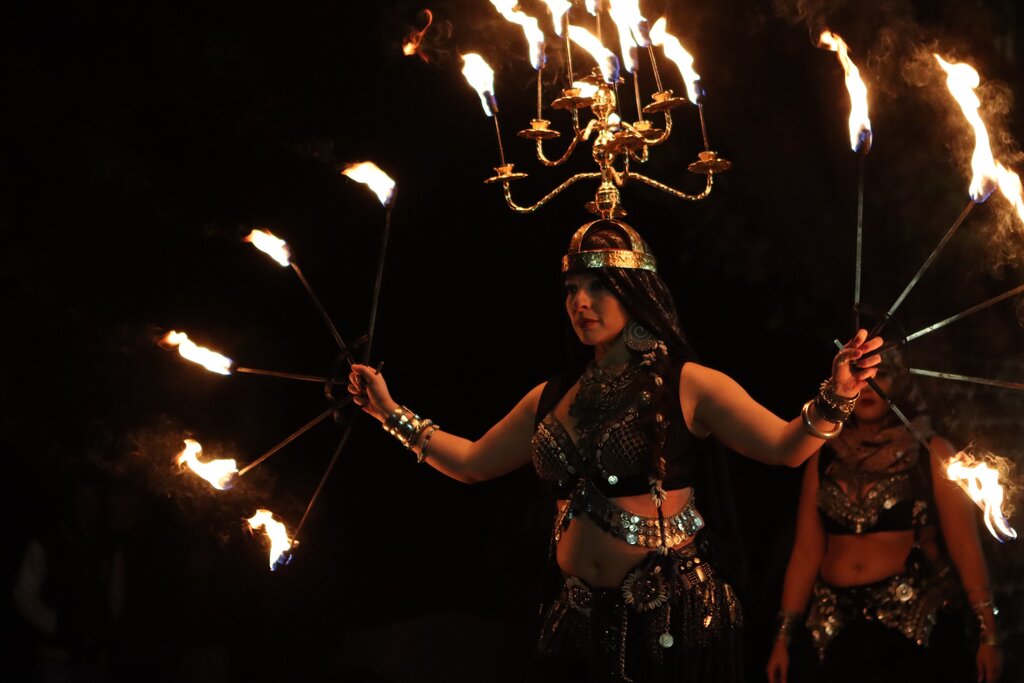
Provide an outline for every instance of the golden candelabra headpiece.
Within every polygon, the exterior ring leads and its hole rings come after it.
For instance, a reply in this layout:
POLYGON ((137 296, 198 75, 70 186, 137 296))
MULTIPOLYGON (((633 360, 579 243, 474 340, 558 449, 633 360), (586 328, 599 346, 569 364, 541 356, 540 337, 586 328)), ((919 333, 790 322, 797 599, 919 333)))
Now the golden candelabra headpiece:
POLYGON ((572 237, 567 254, 562 259, 562 273, 582 270, 608 268, 638 269, 656 272, 656 259, 648 246, 635 229, 620 221, 607 218, 603 218, 582 225, 572 237), (589 231, 597 226, 604 226, 609 224, 621 231, 629 241, 631 249, 612 249, 582 250, 582 244, 589 231))
MULTIPOLYGON (((501 183, 507 205, 516 213, 532 213, 579 180, 592 179, 600 181, 594 198, 585 208, 605 220, 627 215, 620 202, 620 188, 632 179, 687 201, 699 201, 710 195, 714 174, 728 170, 732 164, 710 148, 704 117, 700 76, 692 69, 693 58, 665 28, 664 18, 650 28, 635 0, 595 0, 588 11, 591 15, 606 15, 615 26, 622 59, 604 45, 599 18, 596 36, 570 22, 571 5, 545 0, 552 14, 556 36, 565 41, 566 79, 558 97, 550 103, 552 109, 564 111, 571 121, 566 148, 558 157, 548 158, 543 143, 563 136, 543 114, 545 59, 537 59, 538 40, 534 32, 527 35, 532 64, 537 73, 536 115, 518 136, 534 143, 537 158, 545 168, 565 164, 582 141, 592 143, 591 155, 599 169, 571 175, 535 203, 524 207, 512 200, 510 182, 527 176, 506 159, 497 111, 492 72, 476 54, 472 56, 490 76, 485 83, 479 78, 466 76, 485 102, 485 113, 494 119, 499 149, 500 163, 486 183, 501 183), (706 177, 704 190, 691 195, 632 170, 631 165, 647 163, 651 148, 664 143, 673 132, 671 110, 689 101, 698 108, 703 146, 697 160, 687 166, 689 172, 706 177), (654 46, 662 47, 665 55, 681 71, 689 99, 678 96, 663 85, 654 46), (656 88, 649 103, 642 102, 638 55, 644 48, 649 56, 650 78, 656 88), (619 97, 619 86, 631 79, 636 101, 632 111, 637 119, 628 122, 619 97), (588 70, 573 70, 573 46, 587 52, 598 65, 588 70), (580 121, 588 109, 591 115, 590 121, 580 121), (659 115, 658 126, 648 116, 659 115)), ((491 0, 500 13, 513 23, 533 27, 537 23, 510 0, 491 0)))

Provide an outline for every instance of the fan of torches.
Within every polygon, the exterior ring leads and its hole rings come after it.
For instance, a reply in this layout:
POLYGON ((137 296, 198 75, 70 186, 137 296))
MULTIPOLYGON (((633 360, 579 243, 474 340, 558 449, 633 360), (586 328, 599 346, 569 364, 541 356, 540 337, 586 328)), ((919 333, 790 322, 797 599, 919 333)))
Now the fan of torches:
MULTIPOLYGON (((1013 206, 1020 219, 1024 222, 1024 200, 1020 178, 993 158, 986 129, 978 111, 981 103, 974 91, 980 83, 980 77, 972 67, 963 63, 951 64, 935 53, 936 62, 947 74, 947 87, 974 130, 975 146, 971 162, 973 175, 969 190, 970 201, 922 266, 872 331, 873 336, 893 320, 893 315, 976 204, 984 203, 997 188, 1013 206)), ((979 459, 960 451, 944 464, 946 477, 959 484, 982 510, 985 523, 990 533, 1000 541, 1017 538, 1004 513, 1005 489, 1010 470, 1008 459, 991 454, 979 459)), ((852 151, 859 152, 858 198, 854 296, 855 326, 859 326, 863 228, 864 160, 871 147, 872 134, 867 101, 867 89, 849 55, 846 43, 836 33, 826 30, 820 35, 819 46, 835 52, 844 70, 846 86, 851 100, 849 131, 852 151)), ((1023 284, 948 318, 907 335, 893 346, 902 345, 935 331, 1024 291, 1023 284)), ((910 367, 909 372, 914 375, 1020 390, 1024 390, 1024 384, 910 367)), ((900 409, 873 380, 868 380, 872 387, 914 436, 931 452, 930 444, 915 428, 900 409)))
MULTIPOLYGON (((712 190, 714 174, 728 170, 731 164, 711 149, 704 118, 700 77, 693 69, 693 58, 667 30, 664 17, 651 26, 640 11, 638 0, 595 0, 585 3, 586 11, 596 19, 597 35, 572 22, 573 5, 565 0, 544 0, 549 12, 544 21, 565 45, 565 86, 550 104, 553 109, 567 112, 571 129, 569 142, 560 157, 548 158, 544 143, 563 136, 544 115, 543 72, 546 66, 545 46, 551 38, 541 27, 538 19, 527 15, 514 0, 489 0, 502 17, 521 27, 527 42, 530 63, 537 72, 537 95, 536 116, 518 136, 535 142, 536 157, 545 167, 555 167, 567 162, 581 141, 591 141, 591 155, 600 170, 573 174, 532 205, 522 207, 511 198, 510 182, 528 175, 514 170, 514 164, 507 160, 499 123, 493 71, 480 54, 463 54, 463 75, 480 96, 485 114, 494 120, 500 163, 486 183, 501 183, 507 205, 517 213, 532 213, 574 183, 584 179, 599 180, 599 186, 587 209, 604 218, 625 215, 619 191, 631 178, 684 200, 698 201, 707 197, 712 190), (704 190, 695 194, 683 192, 632 170, 630 165, 648 162, 650 148, 664 143, 672 133, 671 109, 687 104, 687 100, 698 108, 704 149, 688 167, 691 172, 705 176, 704 190), (664 55, 676 64, 685 83, 686 98, 678 97, 663 85, 654 46, 662 46, 664 55), (641 48, 647 52, 655 91, 647 104, 642 103, 639 68, 641 48), (626 121, 618 89, 625 81, 622 69, 629 73, 635 96, 634 121, 626 121), (619 55, 607 48, 601 31, 602 17, 610 19, 616 31, 619 55), (572 45, 580 47, 597 65, 582 73, 574 68, 572 45), (583 125, 580 112, 589 109, 593 117, 583 125), (656 127, 650 117, 659 114, 663 127, 656 127)), ((422 36, 415 34, 406 43, 406 53, 411 55, 422 36)))
MULTIPOLYGON (((334 382, 345 383, 336 377, 339 367, 353 362, 352 349, 345 343, 334 324, 296 263, 285 241, 263 229, 254 229, 244 239, 282 266, 293 269, 339 347, 340 355, 333 371, 325 376, 319 376, 244 367, 240 366, 227 356, 197 344, 184 332, 170 331, 158 341, 165 349, 176 349, 183 358, 221 375, 253 374, 325 385, 325 392, 331 398, 334 382)), ((185 439, 183 450, 176 456, 175 463, 205 480, 215 489, 224 490, 313 427, 336 414, 352 401, 347 394, 342 398, 332 398, 330 407, 239 470, 234 459, 227 458, 202 460, 202 445, 192 439, 185 439)), ((250 531, 262 530, 270 545, 269 564, 272 571, 290 561, 292 549, 298 544, 298 537, 325 483, 350 436, 354 420, 349 419, 339 443, 299 523, 292 532, 268 510, 260 509, 247 521, 250 531)), ((342 173, 353 180, 368 186, 387 209, 378 262, 368 332, 364 342, 362 362, 367 362, 370 356, 379 302, 391 215, 395 194, 395 182, 370 161, 349 165, 342 173)))

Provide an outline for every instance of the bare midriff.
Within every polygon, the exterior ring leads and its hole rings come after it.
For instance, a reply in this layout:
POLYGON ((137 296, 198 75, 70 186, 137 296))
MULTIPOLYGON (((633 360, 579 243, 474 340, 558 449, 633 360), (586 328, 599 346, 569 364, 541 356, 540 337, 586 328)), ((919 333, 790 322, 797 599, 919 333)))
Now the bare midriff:
MULTIPOLYGON (((579 578, 592 587, 599 588, 619 588, 626 576, 652 549, 631 545, 605 531, 586 515, 582 514, 573 519, 562 534, 556 551, 558 564, 562 571, 579 578)), ((657 512, 650 495, 646 494, 609 498, 611 502, 624 509, 645 516, 656 516, 657 512)), ((692 492, 691 488, 667 491, 667 497, 663 504, 663 513, 667 517, 677 514, 686 506, 692 492)), ((696 537, 692 537, 673 547, 680 548, 692 543, 696 537)))
POLYGON ((826 547, 820 570, 821 579, 832 585, 843 587, 868 584, 901 573, 905 568, 906 559, 914 544, 914 531, 889 531, 866 534, 830 534, 826 535, 826 547))

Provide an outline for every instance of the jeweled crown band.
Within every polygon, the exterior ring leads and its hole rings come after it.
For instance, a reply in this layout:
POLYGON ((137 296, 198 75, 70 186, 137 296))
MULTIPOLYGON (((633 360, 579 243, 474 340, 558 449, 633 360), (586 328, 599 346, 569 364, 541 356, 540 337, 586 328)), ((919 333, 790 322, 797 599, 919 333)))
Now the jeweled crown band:
POLYGON ((606 268, 641 269, 656 272, 656 260, 652 254, 623 250, 592 250, 568 254, 562 257, 562 273, 580 270, 606 268))
POLYGON ((583 225, 576 232, 571 240, 568 252, 562 259, 562 272, 604 268, 639 269, 656 272, 656 260, 647 245, 636 231, 628 225, 613 219, 600 219, 583 225), (590 229, 599 226, 613 225, 629 241, 631 249, 604 249, 584 250, 581 245, 590 229))

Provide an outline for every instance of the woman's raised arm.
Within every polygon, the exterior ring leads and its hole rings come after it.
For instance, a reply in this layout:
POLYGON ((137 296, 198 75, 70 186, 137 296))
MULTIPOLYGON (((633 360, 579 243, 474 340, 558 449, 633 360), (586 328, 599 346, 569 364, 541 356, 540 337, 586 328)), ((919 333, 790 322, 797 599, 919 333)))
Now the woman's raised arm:
MULTIPOLYGON (((529 462, 531 457, 530 443, 534 430, 535 417, 541 393, 546 384, 541 384, 530 391, 511 411, 480 438, 474 441, 444 431, 434 425, 427 425, 418 430, 408 427, 410 450, 414 451, 419 459, 452 478, 465 483, 474 483, 495 478, 512 471, 529 462)), ((357 364, 352 366, 348 389, 355 403, 387 427, 402 420, 400 416, 405 415, 407 424, 412 415, 390 397, 384 378, 371 367, 357 364)))
POLYGON ((881 338, 866 339, 868 333, 861 329, 834 358, 830 386, 822 391, 829 394, 806 404, 802 415, 787 423, 759 404, 737 383, 725 374, 694 363, 684 364, 680 378, 680 400, 684 416, 692 431, 697 434, 712 434, 728 447, 745 456, 770 465, 799 466, 818 449, 826 438, 839 432, 841 420, 831 420, 822 415, 822 405, 839 400, 852 409, 853 402, 868 379, 876 374, 880 357, 874 353, 883 343, 881 338), (859 366, 852 363, 860 359, 859 366))

